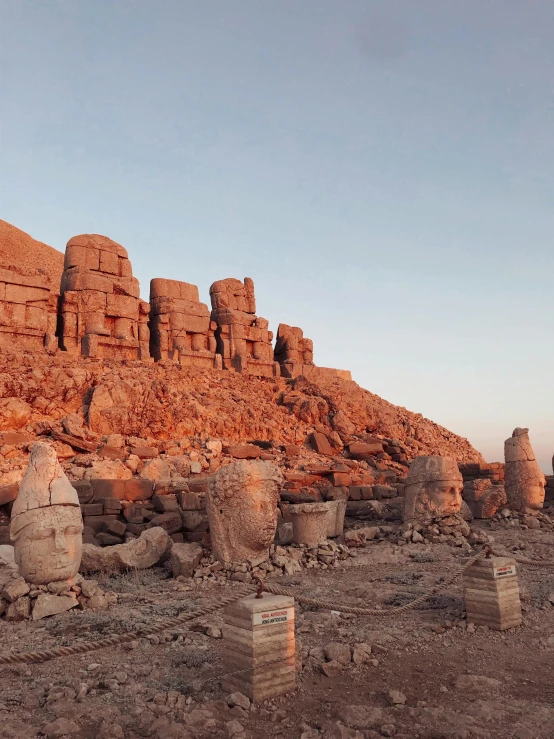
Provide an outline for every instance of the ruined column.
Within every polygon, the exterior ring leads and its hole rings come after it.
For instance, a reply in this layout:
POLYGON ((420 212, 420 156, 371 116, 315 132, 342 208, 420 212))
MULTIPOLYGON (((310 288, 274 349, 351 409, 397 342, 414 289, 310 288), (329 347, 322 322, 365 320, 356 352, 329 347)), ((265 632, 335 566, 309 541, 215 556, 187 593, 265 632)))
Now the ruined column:
POLYGON ((538 464, 530 442, 527 428, 516 428, 510 438, 505 441, 505 487, 508 505, 512 510, 528 514, 537 514, 539 510, 543 508, 545 496, 545 477, 538 464))
POLYGON ((311 339, 304 338, 302 329, 298 327, 292 327, 285 324, 279 324, 277 334, 274 355, 275 361, 279 363, 281 368, 281 376, 288 378, 292 378, 302 375, 306 376, 314 369, 313 354, 313 343, 311 339))
POLYGON ((256 307, 253 281, 246 277, 243 282, 232 277, 213 283, 210 289, 210 295, 212 307, 211 318, 217 326, 215 333, 218 353, 222 355, 223 368, 258 376, 271 377, 280 375, 280 365, 274 361, 272 344, 273 334, 268 328, 268 321, 255 315, 256 307))
POLYGON ((150 340, 151 354, 157 360, 173 359, 184 366, 195 366, 207 368, 219 367, 220 361, 216 353, 215 322, 211 321, 208 306, 200 302, 197 286, 189 283, 159 278, 151 279, 150 290, 151 316, 150 321, 151 335, 150 340))

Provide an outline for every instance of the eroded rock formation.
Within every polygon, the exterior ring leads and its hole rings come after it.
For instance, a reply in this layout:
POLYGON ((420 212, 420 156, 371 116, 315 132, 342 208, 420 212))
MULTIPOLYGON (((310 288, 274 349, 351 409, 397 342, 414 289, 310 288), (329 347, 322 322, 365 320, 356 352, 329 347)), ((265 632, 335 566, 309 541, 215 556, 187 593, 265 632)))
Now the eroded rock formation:
POLYGON ((404 494, 404 503, 403 518, 405 522, 416 520, 425 520, 459 513, 462 505, 462 498, 463 480, 456 461, 449 458, 437 456, 415 457, 411 464, 407 476, 404 494))
POLYGON ((268 558, 269 548, 275 537, 278 513, 277 507, 280 499, 280 490, 284 482, 282 474, 277 466, 269 462, 239 460, 220 469, 209 481, 206 497, 206 505, 214 555, 224 564, 237 563, 249 560, 264 560, 268 558))
POLYGON ((142 533, 139 537, 124 544, 119 544, 103 548, 90 544, 83 544, 81 571, 85 573, 100 572, 121 572, 131 569, 145 569, 151 567, 169 554, 172 544, 169 534, 162 527, 154 527, 142 533))
POLYGON ((530 442, 527 428, 516 428, 509 439, 505 440, 505 487, 508 504, 514 511, 530 514, 535 514, 544 506, 545 492, 545 477, 538 464, 530 442))

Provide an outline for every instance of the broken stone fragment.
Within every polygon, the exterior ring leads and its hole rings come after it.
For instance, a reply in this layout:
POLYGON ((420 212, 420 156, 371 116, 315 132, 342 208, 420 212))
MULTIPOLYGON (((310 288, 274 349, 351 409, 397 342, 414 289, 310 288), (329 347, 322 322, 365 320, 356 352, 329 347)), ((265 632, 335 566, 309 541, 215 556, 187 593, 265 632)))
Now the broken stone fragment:
POLYGON ((203 554, 202 547, 196 543, 176 543, 172 545, 171 554, 171 562, 173 577, 192 577, 202 558, 203 554))
POLYGON ((32 611, 32 619, 36 621, 46 617, 59 614, 69 610, 77 606, 78 602, 76 598, 70 595, 58 595, 43 593, 36 598, 32 611))
POLYGON ((140 537, 125 544, 121 544, 103 548, 98 547, 91 544, 84 544, 81 565, 81 571, 86 573, 91 572, 120 572, 130 569, 146 569, 156 564, 168 554, 172 546, 172 541, 168 533, 160 527, 154 527, 142 533, 140 537))

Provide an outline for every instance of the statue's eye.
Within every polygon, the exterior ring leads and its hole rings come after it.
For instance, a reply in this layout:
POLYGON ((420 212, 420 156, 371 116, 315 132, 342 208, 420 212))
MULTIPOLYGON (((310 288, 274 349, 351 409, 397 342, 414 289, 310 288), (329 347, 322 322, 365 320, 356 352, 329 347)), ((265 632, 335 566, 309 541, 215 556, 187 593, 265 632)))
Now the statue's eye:
POLYGON ((36 532, 32 538, 35 540, 44 540, 49 538, 54 535, 55 535, 55 530, 51 528, 49 529, 42 529, 36 532))

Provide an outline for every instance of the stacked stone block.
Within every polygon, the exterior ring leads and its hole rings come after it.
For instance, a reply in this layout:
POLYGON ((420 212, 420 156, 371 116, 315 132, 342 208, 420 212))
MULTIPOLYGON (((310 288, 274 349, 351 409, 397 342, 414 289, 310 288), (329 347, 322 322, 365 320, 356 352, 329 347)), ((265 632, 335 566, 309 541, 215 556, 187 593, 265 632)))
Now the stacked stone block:
POLYGON ((208 368, 221 367, 221 359, 216 353, 215 322, 211 321, 208 306, 200 302, 197 286, 180 281, 157 278, 150 282, 150 304, 151 308, 150 329, 150 348, 152 356, 157 360, 171 359, 176 360, 182 365, 208 368))
POLYGON ((38 270, 13 268, 7 265, 0 265, 0 347, 36 351, 56 348, 57 294, 52 291, 48 276, 38 270))
POLYGON ((139 300, 139 281, 133 277, 131 265, 126 250, 120 245, 105 236, 85 234, 71 238, 67 243, 61 289, 61 344, 63 349, 69 353, 88 357, 124 359, 145 359, 149 357, 149 333, 148 324, 149 304, 139 300))
POLYGON ((210 289, 210 294, 212 309, 211 318, 216 325, 217 352, 222 355, 222 368, 259 376, 271 377, 280 375, 280 365, 274 361, 272 342, 274 334, 268 330, 268 321, 255 315, 256 307, 253 281, 249 278, 245 278, 244 282, 231 278, 214 282, 210 289))
POLYGON ((265 594, 260 600, 255 595, 249 596, 226 607, 223 613, 223 671, 225 675, 222 685, 227 692, 241 692, 256 703, 294 690, 296 685, 296 664, 294 618, 294 600, 290 597, 265 594))
POLYGON ((465 571, 463 578, 467 620, 477 625, 483 625, 495 630, 503 630, 519 626, 522 621, 521 606, 515 560, 504 557, 493 557, 478 561, 465 571))
POLYGON ((274 360, 279 363, 281 368, 281 376, 288 378, 292 378, 301 375, 305 375, 314 367, 313 356, 313 343, 311 339, 304 338, 302 329, 298 327, 292 327, 285 324, 279 324, 274 353, 274 360))
POLYGON ((207 536, 208 524, 203 495, 189 492, 188 486, 179 488, 136 478, 123 480, 99 479, 72 482, 78 494, 84 525, 83 539, 87 543, 103 546, 120 544, 139 537, 144 531, 157 526, 165 529, 174 542, 204 542, 207 536))

